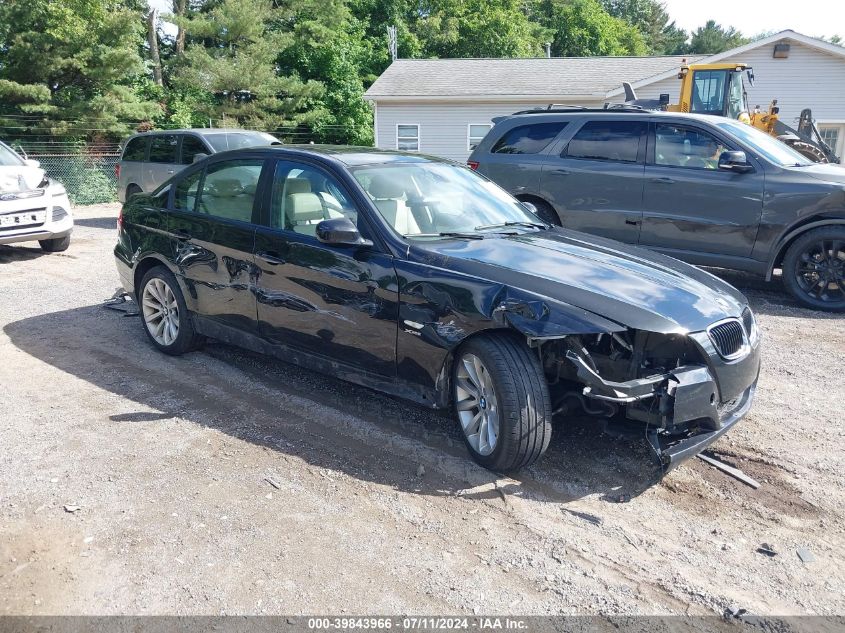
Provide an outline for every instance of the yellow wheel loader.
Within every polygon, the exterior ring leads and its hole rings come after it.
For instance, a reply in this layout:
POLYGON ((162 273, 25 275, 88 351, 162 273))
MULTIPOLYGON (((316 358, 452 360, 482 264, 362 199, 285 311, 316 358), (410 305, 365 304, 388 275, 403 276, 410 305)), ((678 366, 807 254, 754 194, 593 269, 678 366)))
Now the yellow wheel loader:
POLYGON ((829 163, 840 163, 832 148, 824 142, 815 125, 810 108, 802 110, 797 130, 779 120, 777 100, 772 101, 767 111, 763 113, 758 105, 752 112, 748 109, 744 78, 753 86, 754 75, 751 67, 743 63, 683 64, 677 77, 681 80, 679 104, 669 104, 669 94, 662 94, 659 99, 638 99, 631 83, 623 82, 625 93, 625 105, 652 109, 722 116, 747 123, 775 137, 815 162, 829 163))

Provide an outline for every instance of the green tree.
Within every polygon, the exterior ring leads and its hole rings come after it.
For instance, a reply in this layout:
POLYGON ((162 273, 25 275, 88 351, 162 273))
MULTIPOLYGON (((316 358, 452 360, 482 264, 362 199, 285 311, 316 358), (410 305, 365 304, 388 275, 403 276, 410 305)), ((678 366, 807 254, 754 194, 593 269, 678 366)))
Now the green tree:
POLYGON ((421 42, 424 55, 434 57, 516 57, 539 56, 542 52, 542 44, 546 35, 539 25, 530 21, 524 10, 520 0, 432 0, 423 17, 418 21, 416 31, 421 42))
POLYGON ((677 27, 674 21, 670 20, 665 4, 657 0, 602 0, 602 4, 607 12, 614 17, 624 20, 635 27, 643 34, 649 53, 658 55, 673 54, 682 54, 686 52, 688 35, 684 30, 677 27))
POLYGON ((46 132, 84 137, 99 135, 120 137, 133 130, 132 122, 154 117, 161 110, 156 102, 139 97, 132 85, 146 72, 139 52, 144 40, 144 8, 139 2, 123 0, 28 0, 24 2, 0 2, 0 118, 7 129, 17 130, 18 134, 46 132))
POLYGON ((708 20, 705 25, 693 31, 690 41, 689 52, 695 54, 716 54, 745 44, 751 41, 733 27, 724 28, 713 20, 708 20))
POLYGON ((643 55, 648 52, 642 33, 634 26, 622 19, 610 15, 597 0, 540 0, 535 19, 552 33, 552 54, 557 56, 630 55, 643 55))
MULTIPOLYGON (((164 16, 184 30, 187 40, 185 51, 174 62, 170 82, 173 88, 188 92, 197 90, 213 97, 201 113, 215 120, 217 125, 239 125, 267 130, 301 120, 304 104, 322 94, 322 86, 316 81, 304 81, 294 73, 282 74, 277 72, 276 61, 280 51, 290 47, 294 40, 294 19, 296 13, 291 4, 277 5, 271 0, 224 0, 207 3, 191 16, 164 16)), ((315 3, 296 3, 312 7, 315 3)))

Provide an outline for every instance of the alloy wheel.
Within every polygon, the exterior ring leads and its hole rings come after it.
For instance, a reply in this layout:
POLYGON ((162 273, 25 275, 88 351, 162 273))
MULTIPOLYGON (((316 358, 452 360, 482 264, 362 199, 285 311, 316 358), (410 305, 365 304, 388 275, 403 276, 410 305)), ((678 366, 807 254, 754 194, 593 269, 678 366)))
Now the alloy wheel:
POLYGON ((478 453, 485 456, 491 454, 496 447, 499 433, 499 414, 498 403, 493 386, 492 377, 480 358, 472 354, 465 354, 460 358, 456 373, 456 409, 464 433, 470 446, 478 453))
POLYGON ((816 300, 827 303, 840 303, 845 300, 845 242, 838 240, 821 240, 810 244, 799 256, 794 274, 797 284, 808 296, 816 300))
POLYGON ((152 338, 159 344, 166 347, 174 343, 179 333, 179 309, 175 294, 166 281, 157 277, 152 277, 144 288, 142 296, 142 311, 145 324, 152 338))

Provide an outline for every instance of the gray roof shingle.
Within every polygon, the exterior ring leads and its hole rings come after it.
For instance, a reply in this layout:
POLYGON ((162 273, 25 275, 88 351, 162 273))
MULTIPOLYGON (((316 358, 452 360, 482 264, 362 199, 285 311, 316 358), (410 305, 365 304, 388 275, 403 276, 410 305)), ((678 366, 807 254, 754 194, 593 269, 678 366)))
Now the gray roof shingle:
POLYGON ((384 97, 515 96, 545 96, 554 97, 584 95, 604 96, 608 91, 618 88, 623 80, 634 82, 680 67, 685 58, 691 64, 701 56, 676 56, 630 57, 609 57, 531 58, 501 59, 401 59, 394 61, 366 92, 368 98, 384 97))

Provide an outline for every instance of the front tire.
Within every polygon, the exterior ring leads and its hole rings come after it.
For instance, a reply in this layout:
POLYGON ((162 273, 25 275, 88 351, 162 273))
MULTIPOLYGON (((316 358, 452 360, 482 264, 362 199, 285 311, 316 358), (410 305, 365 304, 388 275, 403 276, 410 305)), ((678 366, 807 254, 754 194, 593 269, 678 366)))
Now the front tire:
POLYGON ((169 355, 181 355, 196 348, 199 338, 194 329, 193 322, 178 284, 173 274, 163 266, 156 266, 147 272, 143 277, 138 294, 138 299, 142 323, 147 336, 156 348, 169 355))
POLYGON ((782 268, 784 285, 799 302, 810 308, 838 312, 845 311, 845 226, 828 226, 809 231, 796 239, 785 253, 782 268))
POLYGON ((66 251, 69 247, 70 243, 70 234, 61 238, 48 239, 44 240, 39 240, 39 243, 42 250, 49 253, 60 252, 66 251))
POLYGON ((452 398, 455 417, 462 430, 465 443, 473 459, 486 468, 500 472, 512 472, 533 464, 543 455, 550 442, 552 411, 547 383, 538 359, 523 342, 508 334, 488 334, 472 339, 462 346, 456 355, 453 369, 452 398))

